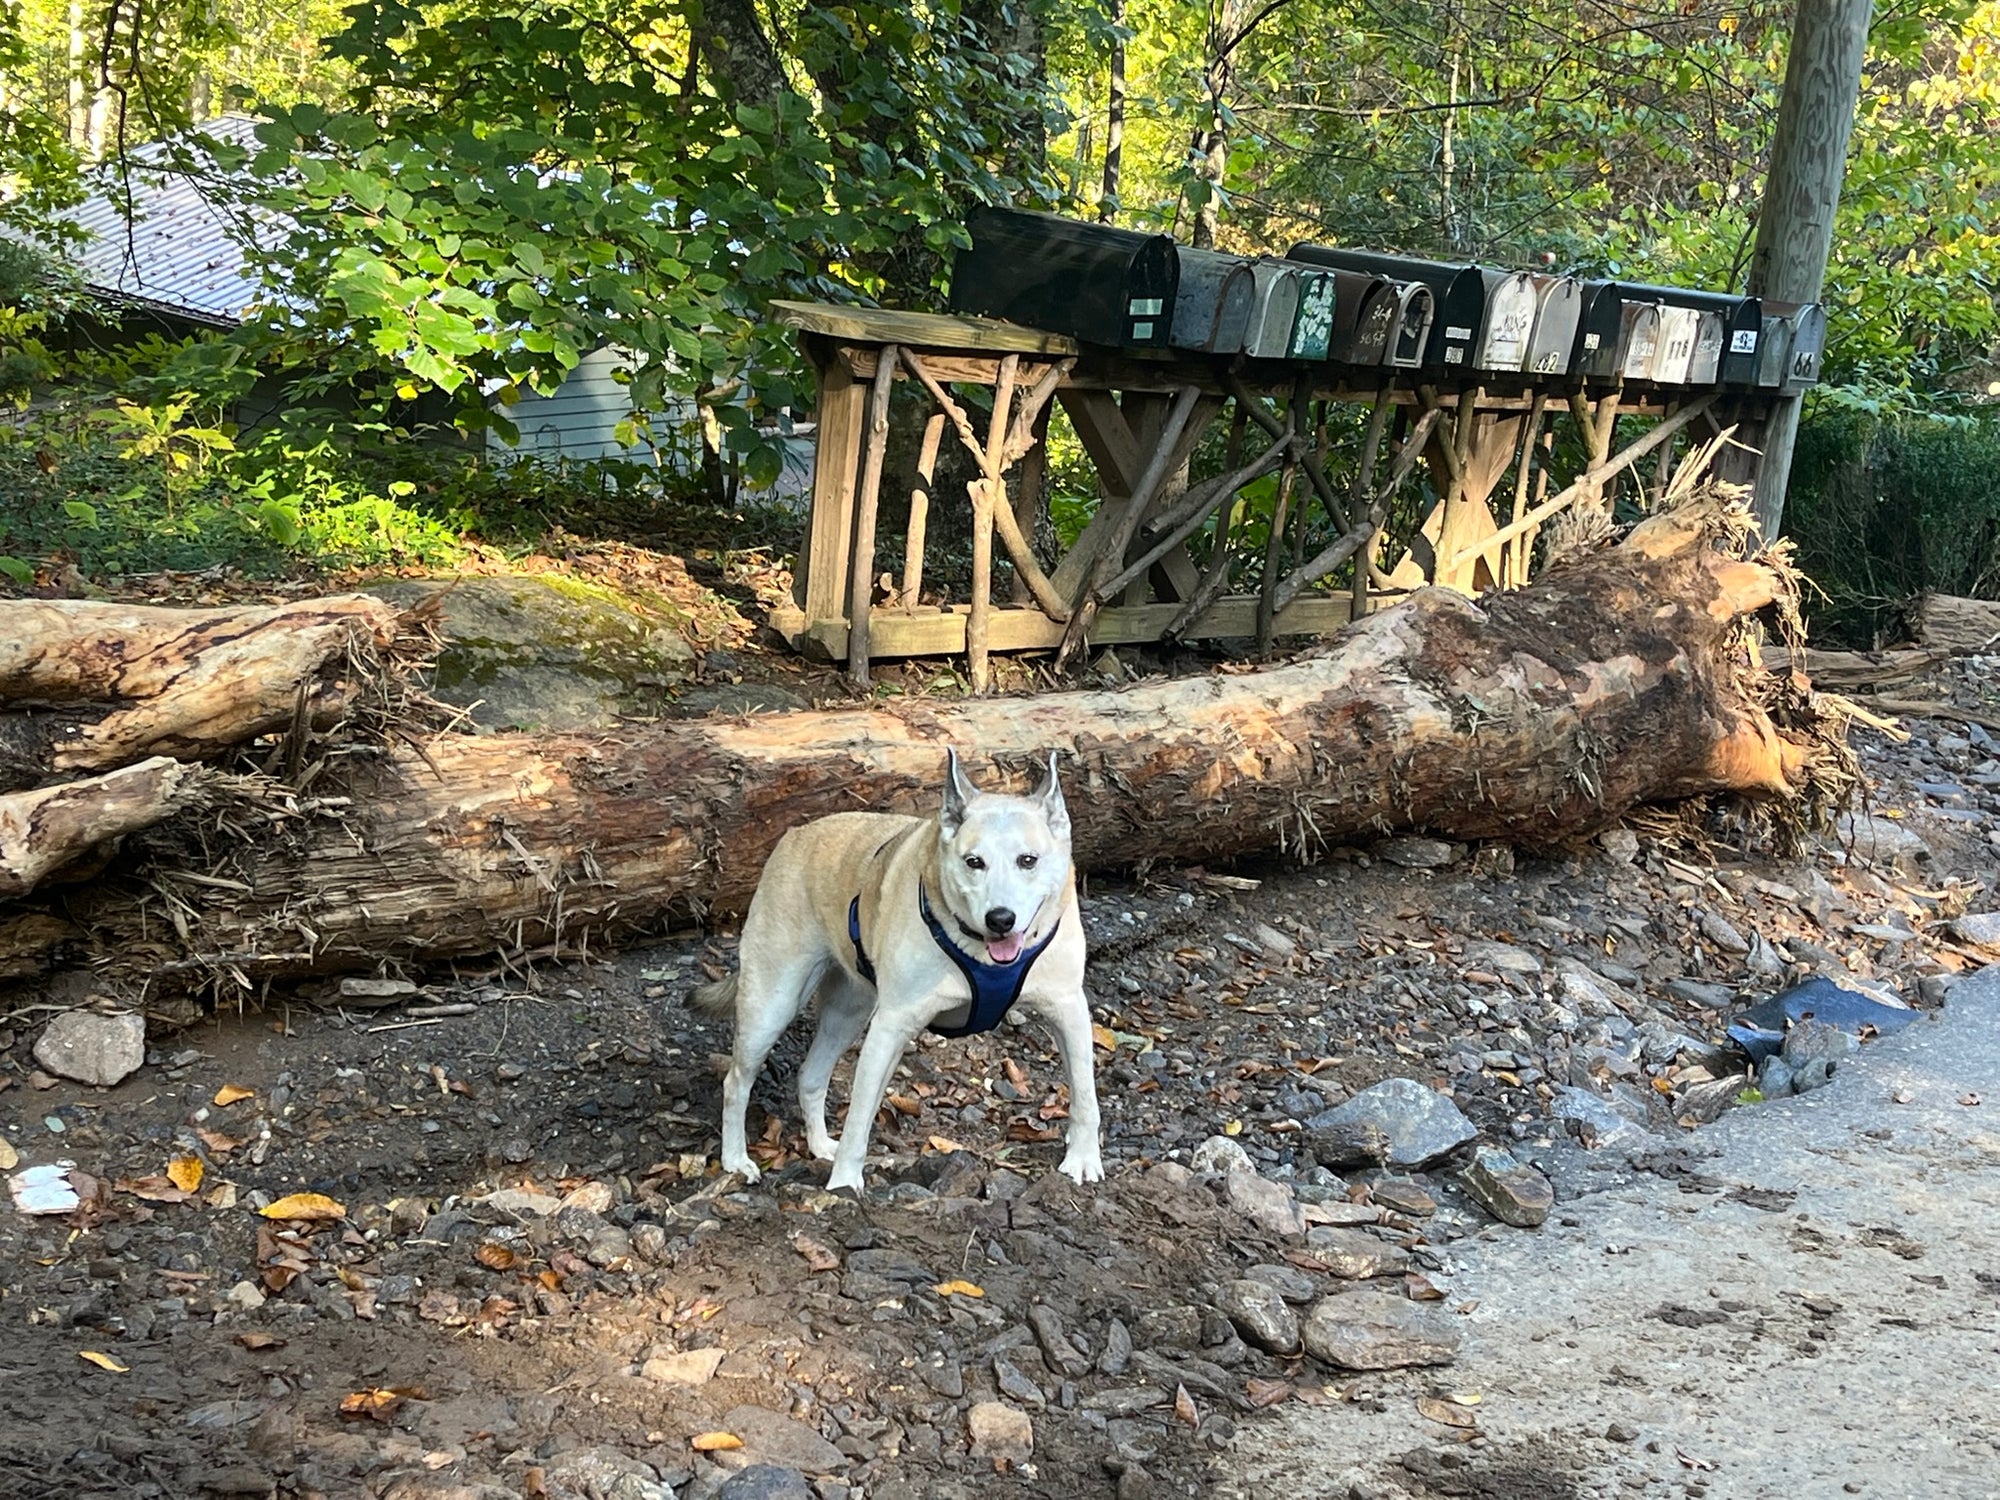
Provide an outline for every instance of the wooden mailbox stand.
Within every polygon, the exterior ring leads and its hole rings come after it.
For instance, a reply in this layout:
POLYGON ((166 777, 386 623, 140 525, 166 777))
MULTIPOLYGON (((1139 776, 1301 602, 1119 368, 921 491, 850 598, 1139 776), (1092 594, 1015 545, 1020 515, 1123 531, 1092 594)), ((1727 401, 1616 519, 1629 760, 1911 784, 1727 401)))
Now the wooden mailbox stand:
POLYGON ((1540 528, 1578 503, 1598 503, 1615 477, 1650 456, 1658 489, 1667 486, 1676 440, 1699 421, 1703 438, 1761 418, 1776 392, 1728 392, 1480 371, 1441 385, 1437 371, 1392 371, 1171 351, 1118 351, 991 319, 778 302, 775 313, 796 331, 818 377, 817 450, 808 532, 795 575, 795 607, 775 611, 773 625, 798 649, 845 661, 854 684, 866 686, 872 658, 965 654, 975 691, 988 687, 990 652, 1056 649, 1067 660, 1089 646, 1222 637, 1257 638, 1334 632, 1381 600, 1431 583, 1473 592, 1525 583, 1540 528), (915 380, 932 398, 911 503, 904 575, 889 604, 876 604, 876 533, 892 384, 915 380), (980 473, 968 486, 973 521, 971 598, 962 605, 920 605, 930 483, 939 446, 949 438, 965 446, 980 473), (1046 419, 1059 400, 1099 476, 1101 505, 1075 544, 1047 570, 1032 550, 1046 419), (1274 472, 1280 483, 1257 595, 1225 593, 1236 550, 1229 502, 1245 485, 1274 472), (1376 556, 1388 504, 1422 461, 1440 498, 1402 559, 1387 569, 1376 556), (1330 401, 1369 407, 1360 450, 1336 485, 1323 412, 1330 401), (1225 473, 1188 485, 1184 467, 1206 430, 1228 411, 1231 425, 1225 473), (1586 460, 1583 471, 1552 483, 1553 422, 1576 422, 1586 460), (1336 540, 1315 556, 1302 558, 1303 512, 1316 501, 1334 523, 1336 540), (1015 598, 992 600, 992 553, 996 535, 1014 568, 1015 598), (993 390, 986 430, 949 389, 956 384, 993 390), (1343 596, 1311 590, 1357 553, 1366 561, 1343 596), (1184 544, 1221 513, 1207 569, 1197 569, 1184 544), (1637 440, 1614 452, 1616 422, 1623 417, 1661 418, 1637 440), (1493 501, 1511 471, 1509 517, 1498 519, 1493 501))

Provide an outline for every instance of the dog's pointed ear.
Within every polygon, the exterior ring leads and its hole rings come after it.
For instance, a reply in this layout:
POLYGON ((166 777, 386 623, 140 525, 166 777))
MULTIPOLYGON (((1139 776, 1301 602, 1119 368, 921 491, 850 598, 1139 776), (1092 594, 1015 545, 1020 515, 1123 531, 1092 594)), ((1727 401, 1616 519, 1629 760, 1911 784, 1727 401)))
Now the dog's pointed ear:
POLYGON ((978 788, 971 783, 960 766, 955 750, 947 748, 947 774, 943 792, 940 816, 941 825, 947 836, 954 835, 962 824, 970 803, 981 795, 978 788))
POLYGON ((1037 794, 1051 827, 1061 838, 1069 835, 1070 822, 1059 778, 1059 751, 1050 750, 1044 783, 1037 794))

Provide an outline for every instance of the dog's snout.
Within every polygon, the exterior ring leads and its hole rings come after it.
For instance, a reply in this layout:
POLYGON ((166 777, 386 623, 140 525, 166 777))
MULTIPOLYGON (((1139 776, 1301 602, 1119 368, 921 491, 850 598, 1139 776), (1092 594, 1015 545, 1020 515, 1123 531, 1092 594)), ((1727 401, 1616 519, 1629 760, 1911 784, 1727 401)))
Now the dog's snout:
POLYGON ((985 914, 984 921, 989 933, 996 937, 1004 937, 1012 931, 1016 924, 1016 914, 1009 908, 997 907, 988 910, 985 914))

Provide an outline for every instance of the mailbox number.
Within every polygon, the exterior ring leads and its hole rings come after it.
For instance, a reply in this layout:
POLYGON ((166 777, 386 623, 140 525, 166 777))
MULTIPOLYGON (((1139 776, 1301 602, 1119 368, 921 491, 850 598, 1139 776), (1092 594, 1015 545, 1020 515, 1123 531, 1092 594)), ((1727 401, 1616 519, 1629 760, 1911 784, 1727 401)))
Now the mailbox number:
POLYGON ((1758 340, 1758 331, 1753 329, 1741 329, 1733 332, 1730 346, 1732 354, 1750 354, 1756 351, 1758 340))

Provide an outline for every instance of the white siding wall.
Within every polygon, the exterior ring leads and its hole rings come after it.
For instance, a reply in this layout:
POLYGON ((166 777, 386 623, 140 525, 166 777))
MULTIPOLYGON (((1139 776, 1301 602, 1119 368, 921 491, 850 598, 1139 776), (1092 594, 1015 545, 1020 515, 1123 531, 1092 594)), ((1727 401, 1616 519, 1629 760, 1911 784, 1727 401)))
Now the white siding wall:
MULTIPOLYGON (((509 445, 496 434, 489 436, 489 449, 494 455, 581 460, 616 458, 652 461, 652 450, 644 441, 631 449, 620 445, 615 436, 617 425, 632 415, 631 388, 614 377, 617 371, 635 369, 644 357, 629 349, 609 345, 584 357, 552 395, 525 393, 513 406, 495 406, 520 429, 518 442, 509 445)), ((672 462, 671 444, 663 457, 672 462)))

